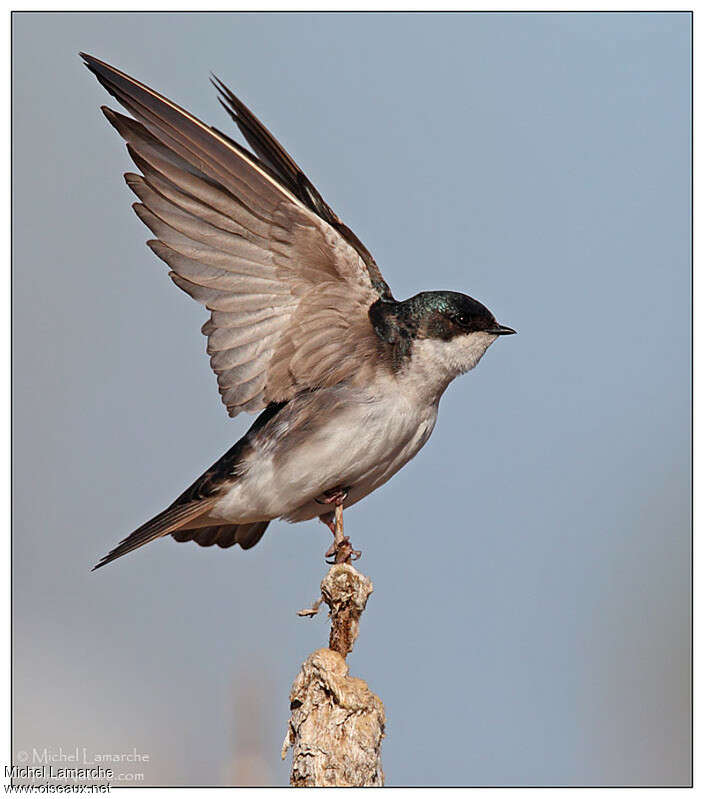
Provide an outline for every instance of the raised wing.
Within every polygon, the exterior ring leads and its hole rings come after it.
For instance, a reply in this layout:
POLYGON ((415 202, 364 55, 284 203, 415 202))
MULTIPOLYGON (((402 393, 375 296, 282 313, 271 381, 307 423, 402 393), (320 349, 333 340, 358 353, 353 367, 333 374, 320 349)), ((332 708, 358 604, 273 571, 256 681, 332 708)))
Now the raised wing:
POLYGON ((220 94, 219 101, 236 124, 264 166, 274 175, 278 182, 287 187, 297 198, 340 233, 344 239, 356 249, 364 262, 374 287, 383 299, 393 299, 391 292, 371 254, 356 236, 337 216, 300 168, 270 132, 246 106, 217 78, 213 77, 212 82, 220 94))
POLYGON ((127 173, 126 180, 141 202, 134 205, 135 211, 157 238, 147 243, 170 267, 173 281, 212 313, 203 329, 222 398, 231 417, 243 410, 254 412, 273 402, 287 401, 299 391, 334 384, 357 375, 373 359, 386 356, 384 343, 375 335, 367 311, 378 298, 391 299, 391 294, 367 250, 339 220, 277 141, 230 92, 220 85, 232 113, 260 158, 145 86, 95 58, 82 54, 86 64, 112 96, 131 114, 132 118, 103 107, 104 114, 126 141, 131 157, 142 174, 127 173))

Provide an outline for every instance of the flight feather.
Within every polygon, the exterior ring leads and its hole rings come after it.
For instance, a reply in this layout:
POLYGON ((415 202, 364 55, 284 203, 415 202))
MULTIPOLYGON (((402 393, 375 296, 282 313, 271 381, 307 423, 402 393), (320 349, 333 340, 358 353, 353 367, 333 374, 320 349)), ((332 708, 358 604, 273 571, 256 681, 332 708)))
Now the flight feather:
POLYGON ((372 257, 350 230, 343 224, 275 138, 221 82, 216 82, 223 103, 257 154, 252 153, 139 82, 91 56, 82 54, 88 68, 131 116, 103 107, 106 117, 124 139, 139 173, 128 173, 125 180, 138 199, 133 209, 156 238, 147 242, 156 255, 169 265, 174 283, 210 311, 210 318, 202 328, 222 399, 232 417, 241 411, 255 412, 274 402, 284 402, 304 390, 334 385, 359 373, 372 355, 384 355, 385 344, 377 336, 368 317, 368 308, 378 300, 392 297, 372 257))

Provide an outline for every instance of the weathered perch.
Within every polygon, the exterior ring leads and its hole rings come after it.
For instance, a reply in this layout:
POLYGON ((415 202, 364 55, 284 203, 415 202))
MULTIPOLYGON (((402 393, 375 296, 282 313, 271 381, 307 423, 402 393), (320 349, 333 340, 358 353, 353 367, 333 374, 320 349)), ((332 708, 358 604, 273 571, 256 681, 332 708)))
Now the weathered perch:
POLYGON ((352 649, 359 630, 359 619, 373 589, 371 581, 349 564, 334 564, 321 583, 321 598, 310 610, 300 611, 300 615, 314 615, 323 600, 330 609, 331 626, 329 648, 318 649, 307 658, 293 684, 290 695, 291 715, 282 751, 282 759, 291 747, 293 751, 290 785, 295 787, 368 786, 383 786, 384 778, 381 761, 381 743, 384 735, 385 719, 384 707, 380 699, 370 691, 365 681, 350 676, 345 657, 352 649))

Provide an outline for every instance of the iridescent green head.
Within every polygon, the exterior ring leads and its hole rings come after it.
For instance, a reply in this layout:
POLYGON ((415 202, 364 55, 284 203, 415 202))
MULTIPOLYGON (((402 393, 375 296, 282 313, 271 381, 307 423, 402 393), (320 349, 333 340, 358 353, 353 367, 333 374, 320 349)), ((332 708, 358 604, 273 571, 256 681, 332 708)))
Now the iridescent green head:
POLYGON ((446 341, 476 332, 484 332, 496 335, 506 335, 516 332, 510 328, 498 324, 493 314, 481 303, 465 294, 449 291, 433 291, 420 293, 402 302, 380 300, 372 305, 369 311, 370 318, 378 335, 387 342, 402 345, 415 339, 431 338, 446 341))

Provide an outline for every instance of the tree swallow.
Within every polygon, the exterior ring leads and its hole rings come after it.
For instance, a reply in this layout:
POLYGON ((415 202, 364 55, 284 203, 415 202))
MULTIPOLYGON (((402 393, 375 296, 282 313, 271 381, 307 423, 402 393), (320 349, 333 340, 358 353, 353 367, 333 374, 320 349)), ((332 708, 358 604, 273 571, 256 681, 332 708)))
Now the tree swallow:
POLYGON ((397 302, 369 251, 335 213, 272 134, 224 84, 212 77, 222 105, 237 125, 253 152, 136 80, 92 56, 81 54, 87 67, 131 116, 103 107, 105 116, 121 135, 140 174, 126 173, 125 180, 139 200, 133 210, 156 237, 147 244, 169 267, 172 281, 211 312, 202 330, 223 401, 232 418, 242 411, 261 411, 247 433, 167 508, 133 532, 99 562, 95 569, 159 537, 170 535, 178 541, 249 549, 260 540, 271 520, 281 518, 294 523, 319 517, 336 535, 328 554, 340 563, 356 554, 342 532, 342 508, 354 505, 388 480, 417 454, 435 428, 439 399, 453 378, 474 368, 496 337, 514 333, 477 300, 453 291, 424 292, 397 302))

